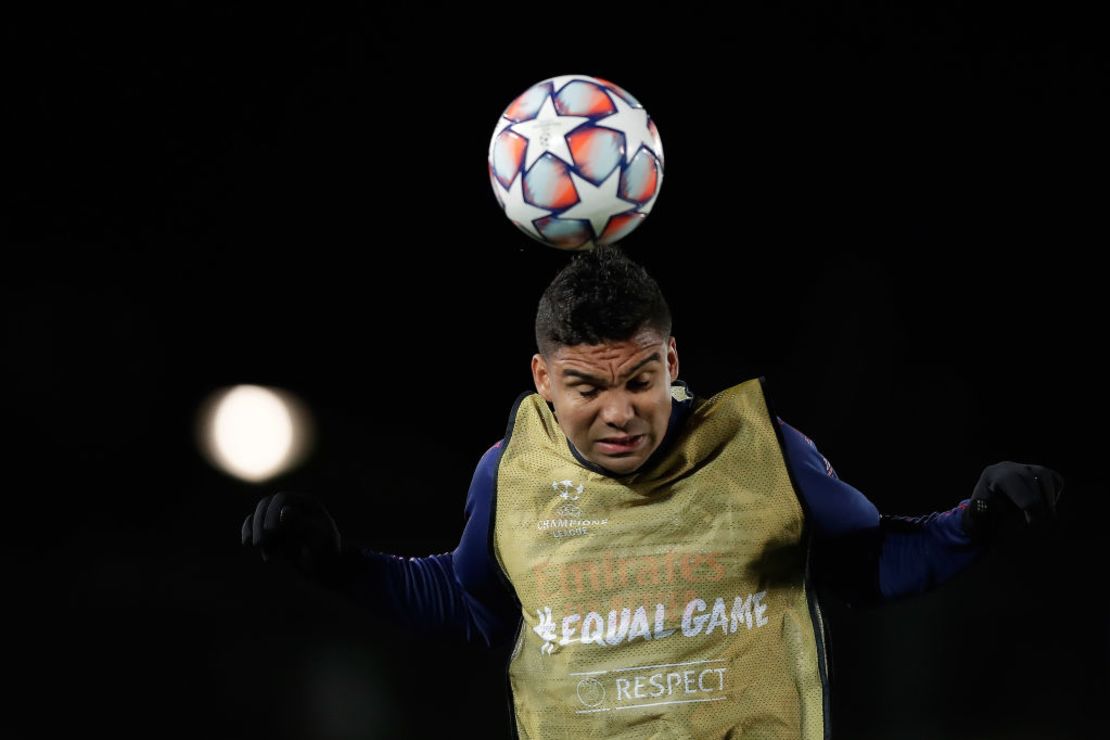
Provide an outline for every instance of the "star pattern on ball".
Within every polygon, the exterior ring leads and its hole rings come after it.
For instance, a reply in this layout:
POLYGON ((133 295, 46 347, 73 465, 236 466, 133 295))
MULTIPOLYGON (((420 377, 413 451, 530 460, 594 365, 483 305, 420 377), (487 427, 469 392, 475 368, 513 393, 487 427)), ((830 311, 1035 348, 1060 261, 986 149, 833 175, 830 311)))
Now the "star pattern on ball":
POLYGON ((559 214, 560 219, 585 219, 590 221, 596 238, 600 238, 611 216, 634 209, 639 204, 621 199, 618 192, 620 181, 620 169, 616 168, 599 186, 595 186, 587 180, 579 176, 572 171, 569 173, 579 197, 579 202, 559 214))
POLYGON ((523 232, 548 246, 571 251, 590 247, 605 240, 622 240, 643 221, 656 204, 663 179, 662 145, 652 119, 632 96, 606 80, 585 75, 556 75, 536 83, 514 99, 495 125, 486 157, 495 196, 505 215, 523 232))
POLYGON ((622 133, 625 138, 624 162, 630 162, 642 144, 655 153, 653 147, 653 138, 648 125, 648 115, 645 109, 629 106, 619 95, 611 94, 610 98, 618 111, 596 120, 596 125, 616 130, 622 133))
POLYGON ((505 129, 511 126, 513 122, 511 119, 501 116, 496 125, 490 141, 488 152, 488 157, 492 158, 492 154, 498 135, 505 129))
POLYGON ((507 190, 494 178, 493 182, 500 194, 506 215, 513 221, 517 223, 537 239, 543 240, 542 236, 535 227, 533 220, 551 215, 549 210, 539 208, 525 201, 523 195, 523 175, 517 175, 507 190))
POLYGON ((539 157, 548 152, 569 164, 573 164, 573 159, 565 136, 572 130, 589 121, 588 117, 559 115, 555 108, 552 98, 549 94, 545 99, 536 118, 514 124, 508 128, 528 139, 524 169, 527 171, 539 157))
POLYGON ((660 175, 655 192, 650 199, 643 204, 639 209, 640 212, 646 214, 650 213, 653 208, 661 190, 662 176, 660 175))
POLYGON ((572 81, 581 80, 588 82, 594 82, 590 77, 581 75, 562 75, 550 78, 544 82, 550 82, 553 86, 553 94, 557 95, 564 86, 572 81))

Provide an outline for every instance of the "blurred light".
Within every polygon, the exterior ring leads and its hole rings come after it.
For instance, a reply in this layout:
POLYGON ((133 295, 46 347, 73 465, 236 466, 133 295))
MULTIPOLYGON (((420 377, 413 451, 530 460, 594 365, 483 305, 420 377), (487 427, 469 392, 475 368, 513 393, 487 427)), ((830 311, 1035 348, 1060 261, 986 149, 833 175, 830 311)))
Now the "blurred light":
POLYGON ((311 434, 311 422, 303 405, 289 393, 278 389, 252 385, 241 385, 215 392, 202 406, 198 419, 198 428, 201 449, 212 464, 230 475, 251 482, 262 482, 285 472, 300 462, 307 452, 311 434))

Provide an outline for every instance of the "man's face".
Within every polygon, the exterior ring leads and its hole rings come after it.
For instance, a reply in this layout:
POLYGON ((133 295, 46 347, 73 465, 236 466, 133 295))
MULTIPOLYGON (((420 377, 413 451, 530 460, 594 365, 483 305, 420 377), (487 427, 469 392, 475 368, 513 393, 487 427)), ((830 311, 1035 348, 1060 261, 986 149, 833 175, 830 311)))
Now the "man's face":
POLYGON ((532 370, 537 392, 552 404, 562 431, 585 458, 615 473, 626 474, 637 470, 661 444, 668 425, 671 408, 671 383, 678 377, 678 357, 674 338, 664 339, 657 330, 645 329, 629 340, 593 345, 560 346, 549 358, 537 353, 532 360, 532 370))

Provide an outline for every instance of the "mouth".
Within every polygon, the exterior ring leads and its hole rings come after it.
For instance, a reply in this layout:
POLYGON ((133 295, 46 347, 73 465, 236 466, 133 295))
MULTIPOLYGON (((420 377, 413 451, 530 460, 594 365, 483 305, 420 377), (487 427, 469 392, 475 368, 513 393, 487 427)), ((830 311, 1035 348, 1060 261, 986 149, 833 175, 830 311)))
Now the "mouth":
POLYGON ((635 451, 646 441, 646 434, 640 434, 638 435, 611 437, 599 440, 595 444, 601 451, 607 454, 621 454, 635 451))

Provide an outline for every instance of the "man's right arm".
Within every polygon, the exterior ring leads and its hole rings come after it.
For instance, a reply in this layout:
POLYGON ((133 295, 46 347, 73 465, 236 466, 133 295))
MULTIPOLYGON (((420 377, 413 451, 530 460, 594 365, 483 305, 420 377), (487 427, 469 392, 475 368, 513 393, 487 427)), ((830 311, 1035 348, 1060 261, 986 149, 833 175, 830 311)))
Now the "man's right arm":
POLYGON ((378 612, 391 623, 403 625, 417 632, 455 635, 468 641, 494 645, 512 638, 519 620, 519 608, 491 552, 490 522, 497 468, 503 445, 499 441, 483 455, 472 477, 465 507, 465 527, 455 551, 423 557, 406 557, 379 552, 354 543, 343 545, 336 568, 323 580, 327 586, 341 592, 360 605, 378 612))
POLYGON ((421 557, 402 557, 355 546, 344 550, 346 591, 361 604, 386 610, 391 618, 422 632, 451 633, 470 642, 480 641, 492 645, 512 638, 519 618, 515 597, 506 587, 490 549, 490 519, 497 468, 502 452, 502 443, 498 443, 485 452, 475 470, 466 498, 465 523, 460 543, 451 553, 421 557))

